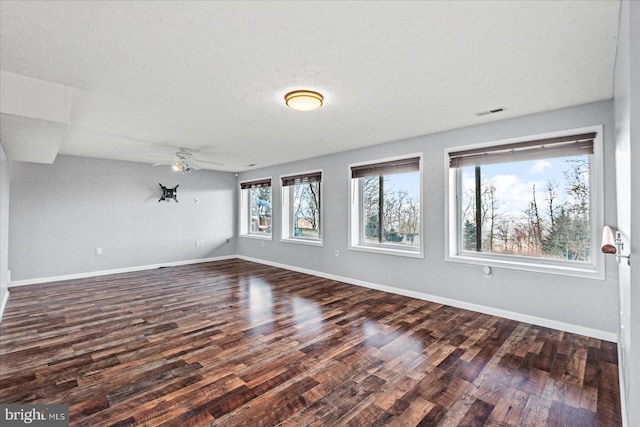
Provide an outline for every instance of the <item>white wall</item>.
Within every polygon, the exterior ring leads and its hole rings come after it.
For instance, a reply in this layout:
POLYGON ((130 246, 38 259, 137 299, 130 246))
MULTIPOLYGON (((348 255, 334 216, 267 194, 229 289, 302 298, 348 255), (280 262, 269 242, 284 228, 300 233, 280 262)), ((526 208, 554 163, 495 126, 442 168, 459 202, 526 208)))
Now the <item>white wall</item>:
POLYGON ((240 175, 240 180, 271 176, 274 180, 274 240, 265 242, 243 237, 238 237, 238 254, 247 257, 396 288, 402 291, 417 292, 537 318, 585 329, 584 333, 615 337, 618 330, 617 270, 613 259, 607 259, 606 280, 594 280, 495 268, 491 280, 483 279, 482 267, 444 261, 445 223, 445 180, 448 175, 444 160, 444 148, 600 124, 604 124, 605 164, 605 222, 615 221, 615 192, 613 118, 613 102, 607 101, 592 104, 450 131, 244 173, 240 175), (348 224, 349 164, 423 151, 423 181, 425 260, 347 250, 348 224), (279 175, 323 168, 324 247, 314 247, 280 241, 280 198, 279 175), (340 250, 339 259, 334 256, 334 250, 340 250))
POLYGON ((636 2, 623 1, 621 7, 618 47, 615 67, 614 86, 616 141, 615 147, 616 157, 617 203, 618 207, 617 226, 624 236, 625 245, 625 254, 631 252, 632 262, 630 267, 626 262, 619 263, 620 327, 619 349, 623 376, 627 426, 640 426, 640 346, 640 267, 638 263, 640 252, 640 227, 637 219, 640 217, 640 155, 640 3, 636 2))
POLYGON ((235 254, 235 193, 236 179, 235 174, 202 170, 189 174, 176 173, 169 167, 154 167, 147 164, 66 156, 58 156, 53 165, 18 162, 12 162, 11 175, 11 187, 9 263, 12 282, 191 260, 235 254), (159 183, 171 188, 178 184, 178 201, 158 202, 161 192, 159 183), (195 240, 204 240, 204 246, 196 247, 195 240), (95 254, 98 247, 102 248, 102 255, 95 254))
POLYGON ((10 164, 3 147, 0 143, 0 320, 2 316, 5 302, 8 297, 8 284, 9 280, 8 259, 9 198, 10 191, 9 170, 10 164))

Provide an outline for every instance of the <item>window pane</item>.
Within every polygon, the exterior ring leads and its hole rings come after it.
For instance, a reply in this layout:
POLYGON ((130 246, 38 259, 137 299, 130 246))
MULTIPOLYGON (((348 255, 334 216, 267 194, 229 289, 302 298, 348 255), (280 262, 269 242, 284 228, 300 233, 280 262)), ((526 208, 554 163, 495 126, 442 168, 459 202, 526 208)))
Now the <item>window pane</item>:
POLYGON ((462 185, 460 225, 463 251, 539 257, 553 259, 589 262, 591 250, 590 199, 590 155, 576 156, 465 167, 461 169, 462 185), (480 185, 475 185, 478 173, 480 185))
POLYGON ((420 243, 420 204, 419 193, 420 183, 419 172, 404 173, 360 178, 362 182, 362 216, 362 243, 367 244, 376 244, 399 245, 419 249, 420 243))
POLYGON ((362 178, 363 182, 363 214, 362 223, 364 227, 363 234, 363 239, 365 243, 378 243, 380 239, 379 230, 379 177, 377 176, 362 178))
POLYGON ((250 195, 250 233, 271 234, 272 224, 271 192, 271 187, 264 187, 262 188, 252 188, 248 190, 250 195))
POLYGON ((321 201, 320 196, 321 182, 314 182, 295 185, 291 186, 292 201, 291 205, 292 213, 291 217, 292 221, 292 237, 312 239, 321 239, 321 201))

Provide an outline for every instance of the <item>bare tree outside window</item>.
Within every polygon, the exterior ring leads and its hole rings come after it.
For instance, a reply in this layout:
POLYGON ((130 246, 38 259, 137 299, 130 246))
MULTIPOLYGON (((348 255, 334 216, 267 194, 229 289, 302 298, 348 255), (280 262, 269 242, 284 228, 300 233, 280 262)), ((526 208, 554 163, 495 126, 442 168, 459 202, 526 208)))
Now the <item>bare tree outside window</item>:
POLYGON ((298 237, 316 239, 321 239, 321 198, 320 196, 321 182, 313 182, 294 185, 292 194, 293 200, 293 211, 292 220, 293 236, 298 237))
POLYGON ((538 257, 575 261, 590 261, 591 246, 589 173, 591 168, 589 155, 583 155, 539 161, 513 162, 508 164, 486 165, 481 166, 482 175, 481 188, 477 188, 473 179, 474 167, 462 167, 463 181, 461 227, 464 251, 477 251, 476 230, 481 229, 481 252, 538 257), (481 215, 476 216, 476 194, 481 194, 481 215))
POLYGON ((250 193, 250 233, 271 234, 272 226, 272 215, 271 196, 272 192, 271 187, 262 187, 260 188, 252 188, 248 190, 250 193))
POLYGON ((370 244, 393 244, 419 248, 420 242, 419 236, 420 232, 420 203, 415 194, 419 186, 419 172, 411 172, 410 173, 381 176, 371 176, 362 178, 362 193, 363 197, 362 222, 364 228, 363 233, 364 242, 370 244))

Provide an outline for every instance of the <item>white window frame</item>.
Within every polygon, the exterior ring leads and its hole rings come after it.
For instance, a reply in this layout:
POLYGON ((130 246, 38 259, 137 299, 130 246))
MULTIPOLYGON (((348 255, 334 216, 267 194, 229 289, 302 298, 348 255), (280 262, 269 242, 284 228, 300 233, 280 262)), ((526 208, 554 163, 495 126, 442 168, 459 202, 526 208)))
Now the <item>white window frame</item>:
POLYGON ((273 181, 272 177, 264 177, 262 178, 250 179, 239 182, 240 195, 239 199, 240 205, 239 213, 240 221, 240 237, 264 240, 273 240, 273 227, 274 223, 273 212, 273 181), (271 222, 272 229, 270 234, 251 232, 251 222, 250 191, 253 189, 242 189, 241 186, 245 183, 259 181, 265 181, 267 180, 271 181, 272 224, 271 222))
POLYGON ((449 179, 445 179, 445 261, 487 266, 518 270, 596 279, 605 279, 605 268, 604 257, 600 254, 599 236, 603 227, 604 210, 603 125, 598 125, 514 138, 456 147, 446 149, 444 155, 444 167, 449 179), (502 145, 540 139, 552 138, 586 133, 597 132, 594 141, 589 176, 590 193, 591 249, 590 262, 586 263, 514 255, 462 252, 462 239, 461 222, 458 217, 461 210, 462 198, 458 197, 461 192, 461 169, 449 168, 449 152, 502 145))
POLYGON ((297 173, 281 175, 280 178, 282 209, 281 220, 281 241, 284 242, 317 246, 324 246, 324 188, 323 181, 324 177, 323 169, 316 169, 297 173), (293 213, 293 195, 292 186, 286 186, 282 185, 282 179, 294 176, 320 173, 322 176, 320 183, 320 227, 318 239, 294 236, 292 219, 293 213))
POLYGON ((348 248, 349 250, 415 258, 424 258, 424 210, 423 177, 423 153, 412 153, 403 155, 372 160, 349 164, 347 170, 350 187, 348 208, 349 228, 349 237, 348 248), (378 244, 364 243, 362 235, 363 230, 362 217, 363 196, 362 191, 363 182, 361 177, 356 179, 352 178, 352 168, 355 167, 406 159, 419 157, 419 193, 420 217, 419 221, 420 225, 419 246, 418 250, 405 248, 400 245, 388 244, 378 244))

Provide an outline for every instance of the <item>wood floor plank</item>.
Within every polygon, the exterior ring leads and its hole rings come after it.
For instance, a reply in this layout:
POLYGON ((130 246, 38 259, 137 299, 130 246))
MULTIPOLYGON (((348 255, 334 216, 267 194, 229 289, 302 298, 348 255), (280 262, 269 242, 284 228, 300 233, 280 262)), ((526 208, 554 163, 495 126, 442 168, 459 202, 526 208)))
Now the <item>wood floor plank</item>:
POLYGON ((402 426, 504 426, 538 425, 621 426, 616 344, 609 342, 347 284, 241 260, 230 260, 13 288, 0 328, 0 403, 64 403, 70 405, 70 424, 74 426, 402 426))

